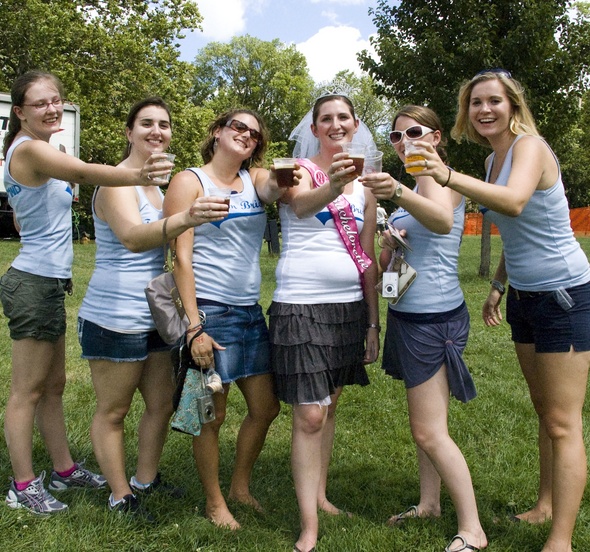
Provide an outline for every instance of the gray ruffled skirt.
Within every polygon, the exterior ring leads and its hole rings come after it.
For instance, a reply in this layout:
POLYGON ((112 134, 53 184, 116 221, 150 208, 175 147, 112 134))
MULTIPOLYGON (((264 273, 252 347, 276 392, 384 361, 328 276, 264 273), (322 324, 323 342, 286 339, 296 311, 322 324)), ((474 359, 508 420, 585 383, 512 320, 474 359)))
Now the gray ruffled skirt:
POLYGON ((334 393, 336 388, 352 384, 366 385, 370 382, 363 363, 366 329, 366 307, 364 301, 349 303, 304 305, 273 302, 268 311, 271 348, 271 368, 275 377, 276 394, 280 400, 289 404, 296 404, 320 401, 334 393))

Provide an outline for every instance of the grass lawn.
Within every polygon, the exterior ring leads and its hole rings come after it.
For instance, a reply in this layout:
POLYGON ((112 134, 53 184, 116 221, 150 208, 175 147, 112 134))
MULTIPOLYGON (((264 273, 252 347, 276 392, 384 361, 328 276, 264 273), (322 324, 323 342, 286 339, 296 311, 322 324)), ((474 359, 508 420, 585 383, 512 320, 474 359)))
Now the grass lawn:
MULTIPOLYGON (((165 479, 188 488, 186 497, 180 500, 151 496, 146 506, 160 519, 158 525, 147 527, 109 513, 106 508, 107 492, 71 492, 59 496, 70 505, 70 513, 44 520, 0 505, 0 550, 77 552, 88 551, 291 551, 298 533, 298 515, 290 471, 290 408, 285 406, 271 428, 253 475, 252 491, 267 511, 263 517, 244 507, 229 504, 243 529, 234 533, 216 528, 203 518, 204 500, 192 458, 191 437, 171 431, 160 465, 165 479)), ((470 466, 483 525, 490 541, 489 552, 539 552, 550 527, 509 523, 507 516, 530 507, 536 496, 538 469, 536 440, 537 424, 524 381, 517 364, 507 325, 485 329, 479 312, 489 289, 488 282, 477 277, 480 238, 465 236, 460 257, 460 276, 472 319, 470 339, 465 356, 480 395, 466 406, 452 400, 450 408, 450 430, 470 466)), ((441 518, 435 521, 415 520, 395 530, 385 527, 387 518, 418 502, 419 491, 415 451, 409 430, 404 385, 383 375, 378 362, 368 368, 372 384, 364 388, 346 388, 339 405, 336 437, 328 490, 333 503, 354 513, 354 518, 321 516, 318 551, 342 552, 441 552, 456 530, 456 518, 447 493, 443 490, 441 518)), ((76 459, 86 458, 88 467, 97 469, 89 437, 89 428, 95 404, 87 361, 82 361, 76 334, 77 311, 93 268, 95 245, 75 245, 74 296, 68 298, 66 417, 72 452, 76 459)), ((240 394, 232 388, 226 422, 220 435, 222 489, 228 490, 233 460, 235 438, 246 409, 240 394)), ((3 419, 10 381, 10 341, 5 323, 0 328, 0 412, 3 419)), ((574 537, 574 551, 590 552, 590 503, 586 491, 574 537)), ((126 432, 129 477, 134 473, 137 437, 136 430, 142 403, 137 398, 127 419, 126 432)), ((268 256, 265 245, 262 253, 263 281, 262 304, 265 309, 271 302, 277 258, 268 256)), ((11 469, 4 439, 0 441, 0 495, 7 491, 11 469)), ((18 242, 3 241, 0 245, 0 274, 6 270, 18 251, 18 242)), ((34 442, 35 470, 51 470, 50 460, 38 435, 34 442)), ((493 264, 499 256, 500 241, 493 237, 493 264)), ((582 238, 582 246, 590 253, 590 238, 582 238)), ((382 324, 385 319, 386 303, 382 299, 382 324)))

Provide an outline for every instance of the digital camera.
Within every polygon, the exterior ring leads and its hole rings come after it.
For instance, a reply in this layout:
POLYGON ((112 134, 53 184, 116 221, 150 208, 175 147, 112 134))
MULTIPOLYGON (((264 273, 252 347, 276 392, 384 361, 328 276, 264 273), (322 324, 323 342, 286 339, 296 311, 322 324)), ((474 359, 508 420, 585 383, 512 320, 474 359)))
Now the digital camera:
POLYGON ((195 400, 199 417, 202 424, 208 423, 215 420, 215 408, 213 398, 211 394, 205 390, 200 390, 195 400))
POLYGON ((381 295, 385 298, 396 298, 398 295, 398 285, 399 277, 397 272, 384 272, 382 275, 382 286, 381 295))

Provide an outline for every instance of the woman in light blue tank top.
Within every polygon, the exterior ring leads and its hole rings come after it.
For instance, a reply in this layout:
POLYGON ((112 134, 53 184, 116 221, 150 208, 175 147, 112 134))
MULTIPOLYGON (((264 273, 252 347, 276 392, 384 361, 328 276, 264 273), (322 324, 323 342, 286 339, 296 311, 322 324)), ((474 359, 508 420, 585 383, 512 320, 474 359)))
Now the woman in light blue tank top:
POLYGON ((235 529, 241 527, 229 510, 219 484, 219 431, 224 420, 230 384, 235 381, 247 404, 248 414, 242 423, 237 440, 236 459, 229 494, 229 498, 261 510, 260 506, 250 492, 250 479, 254 464, 262 448, 269 426, 280 410, 273 389, 273 381, 268 364, 268 332, 262 310, 258 303, 260 292, 260 275, 259 257, 266 220, 264 204, 274 202, 285 189, 279 189, 274 176, 269 177, 269 170, 257 167, 263 160, 268 138, 263 120, 257 113, 246 109, 236 109, 219 115, 209 126, 208 135, 200 150, 205 163, 202 168, 186 170, 174 176, 165 197, 165 214, 176 213, 205 195, 229 194, 229 216, 222 222, 202 225, 178 238, 175 278, 191 326, 187 338, 194 362, 203 369, 214 365, 222 379, 225 393, 214 393, 216 420, 202 425, 201 434, 193 438, 193 453, 206 498, 205 515, 217 526, 235 529), (199 309, 207 316, 201 321, 199 309))
POLYGON ((71 293, 71 274, 73 253, 71 212, 72 192, 69 182, 107 186, 148 186, 156 184, 151 178, 168 174, 172 166, 157 155, 149 158, 143 165, 133 169, 86 163, 53 147, 49 142, 53 135, 59 132, 63 114, 64 97, 62 84, 53 74, 31 70, 15 80, 11 91, 12 105, 8 131, 4 139, 4 181, 21 239, 21 251, 0 281, 0 293, 12 340, 12 373, 10 393, 6 408, 4 428, 14 476, 6 500, 9 507, 26 509, 44 515, 64 510, 67 506, 53 497, 43 485, 44 471, 36 478, 32 460, 33 425, 36 417, 42 437, 48 447, 53 464, 49 488, 56 491, 75 486, 101 487, 106 483, 104 479, 73 462, 67 441, 62 399, 65 383, 65 334, 66 330, 65 293, 71 293))
MULTIPOLYGON (((111 490, 108 505, 110 509, 151 518, 137 500, 142 493, 165 488, 157 471, 172 412, 173 381, 170 349, 157 334, 143 290, 151 279, 161 273, 164 262, 163 243, 176 237, 188 229, 207 221, 221 221, 227 214, 227 208, 220 200, 201 198, 191 206, 195 216, 191 216, 189 209, 162 220, 163 193, 157 188, 100 188, 96 191, 93 203, 97 250, 95 268, 79 313, 79 332, 83 358, 88 359, 97 400, 97 405, 91 428, 91 436, 95 454, 111 490), (139 424, 139 449, 135 475, 128 482, 125 468, 124 423, 136 390, 140 391, 146 407, 139 424)), ((152 153, 162 153, 168 148, 171 138, 171 118, 168 106, 157 96, 138 101, 131 109, 126 124, 128 144, 124 159, 119 166, 131 169, 142 166, 152 153)))
MULTIPOLYGON (((457 512, 458 532, 447 548, 455 549, 459 542, 480 548, 487 546, 487 537, 481 525, 469 469, 461 451, 449 434, 448 415, 450 394, 465 403, 475 397, 475 386, 462 357, 469 331, 469 315, 458 281, 458 258, 464 223, 465 199, 460 193, 443 189, 430 177, 416 175, 416 186, 411 190, 385 173, 362 176, 361 182, 371 189, 378 199, 393 199, 399 206, 389 220, 407 239, 412 249, 404 252, 404 258, 417 272, 416 279, 395 305, 389 304, 383 355, 383 368, 390 376, 405 381, 410 425, 417 447, 420 482, 420 501, 403 512, 390 518, 388 524, 396 527, 411 518, 439 517, 441 481, 446 485, 457 512)), ((408 105, 397 112, 392 123, 391 141, 399 157, 406 162, 408 144, 419 139, 443 154, 442 126, 438 116, 428 107, 408 105)), ((381 269, 386 270, 393 256, 402 252, 388 230, 379 241, 384 245, 380 258, 381 269)))
POLYGON ((440 184, 462 193, 484 206, 487 216, 498 226, 503 241, 504 251, 482 312, 485 324, 492 327, 501 323, 500 305, 506 281, 510 280, 506 310, 521 369, 526 379, 539 421, 540 475, 539 497, 535 506, 514 519, 535 524, 553 520, 543 552, 571 550, 572 535, 586 480, 587 463, 581 422, 590 362, 590 266, 571 229, 568 206, 557 158, 545 141, 540 138, 533 118, 525 101, 523 88, 506 70, 482 71, 462 86, 459 96, 459 111, 452 135, 457 139, 465 138, 493 149, 486 162, 486 182, 447 170, 434 151, 426 146, 425 161, 418 164, 440 184))

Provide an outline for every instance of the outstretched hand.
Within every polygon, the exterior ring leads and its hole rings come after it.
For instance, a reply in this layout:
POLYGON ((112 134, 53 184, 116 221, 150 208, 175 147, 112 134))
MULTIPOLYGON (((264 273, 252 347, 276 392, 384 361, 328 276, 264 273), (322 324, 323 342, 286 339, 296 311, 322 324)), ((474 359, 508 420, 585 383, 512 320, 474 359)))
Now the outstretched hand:
POLYGON ((423 156, 423 160, 414 161, 409 163, 405 163, 406 169, 412 167, 422 169, 418 172, 411 173, 414 177, 421 176, 430 176, 440 185, 444 185, 447 181, 449 173, 448 167, 440 157, 434 146, 428 142, 416 141, 415 144, 418 150, 411 155, 423 156))
POLYGON ((345 151, 334 155, 332 163, 329 168, 327 173, 332 190, 340 195, 347 184, 353 181, 357 178, 356 170, 352 160, 345 151))
POLYGON ((140 180, 139 185, 144 186, 159 186, 168 184, 169 179, 165 178, 166 176, 170 174, 175 164, 167 160, 167 154, 160 152, 158 153, 152 153, 145 163, 140 171, 140 180))
POLYGON ((225 201, 219 197, 203 196, 196 199, 188 211, 196 226, 209 222, 217 222, 223 220, 229 214, 229 207, 225 201))

